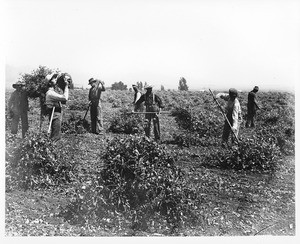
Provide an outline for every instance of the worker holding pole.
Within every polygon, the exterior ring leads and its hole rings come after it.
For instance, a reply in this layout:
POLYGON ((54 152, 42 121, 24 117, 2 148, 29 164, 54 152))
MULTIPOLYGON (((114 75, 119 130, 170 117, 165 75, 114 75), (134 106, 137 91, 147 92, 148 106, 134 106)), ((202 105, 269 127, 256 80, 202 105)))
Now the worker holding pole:
POLYGON ((47 113, 49 117, 49 126, 48 133, 53 141, 57 141, 61 139, 61 131, 62 115, 61 117, 62 108, 61 103, 63 103, 67 101, 69 96, 69 79, 72 79, 68 76, 64 76, 64 81, 66 85, 64 89, 63 94, 61 94, 55 91, 55 87, 57 86, 57 82, 58 74, 53 73, 55 74, 46 75, 47 82, 48 80, 48 85, 49 89, 46 93, 45 103, 47 107, 47 113))
POLYGON ((134 104, 138 107, 140 104, 144 102, 145 108, 146 106, 145 119, 145 123, 144 127, 145 133, 147 137, 150 137, 151 124, 151 120, 153 120, 153 128, 155 140, 158 141, 160 140, 160 128, 159 119, 158 115, 160 114, 160 110, 164 107, 162 101, 159 96, 158 96, 152 92, 152 90, 153 86, 149 85, 148 85, 144 88, 146 89, 146 93, 142 95, 138 101, 134 104))
POLYGON ((225 93, 218 93, 214 98, 218 105, 225 119, 224 128, 223 126, 222 144, 223 148, 227 143, 228 146, 228 140, 231 133, 233 134, 232 138, 232 142, 234 142, 234 138, 238 144, 238 138, 239 128, 241 120, 241 107, 239 102, 237 98, 238 97, 238 93, 236 89, 234 88, 230 88, 229 90, 229 94, 225 93), (220 98, 226 100, 227 104, 224 111, 218 102, 216 98, 220 98))

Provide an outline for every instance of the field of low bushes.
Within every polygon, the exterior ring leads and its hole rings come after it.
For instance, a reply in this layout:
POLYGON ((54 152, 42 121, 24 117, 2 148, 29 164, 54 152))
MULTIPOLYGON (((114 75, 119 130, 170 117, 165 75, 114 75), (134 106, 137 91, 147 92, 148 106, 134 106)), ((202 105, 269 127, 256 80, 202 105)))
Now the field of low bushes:
MULTIPOLYGON (((26 138, 22 139, 20 130, 17 136, 10 135, 10 118, 6 115, 6 189, 5 232, 7 236, 216 236, 295 235, 295 99, 293 94, 284 92, 259 92, 258 97, 261 107, 257 115, 256 128, 245 128, 245 121, 241 123, 239 144, 231 143, 225 149, 221 144, 223 118, 209 92, 187 91, 155 91, 163 100, 167 114, 160 114, 161 132, 162 140, 158 143, 153 140, 153 134, 149 139, 143 135, 143 115, 127 113, 132 110, 133 93, 129 91, 114 91, 108 90, 102 94, 102 103, 105 133, 101 135, 90 134, 90 114, 86 113, 88 106, 88 90, 79 89, 70 91, 70 100, 64 105, 62 130, 63 136, 61 141, 54 143, 47 137, 48 118, 44 118, 40 131, 40 115, 39 100, 30 99, 29 122, 29 131, 26 138)), ((247 92, 242 92, 239 97, 244 119, 246 114, 247 92)), ((6 91, 7 103, 11 91, 6 91)), ((225 107, 225 102, 220 101, 221 105, 225 107)))

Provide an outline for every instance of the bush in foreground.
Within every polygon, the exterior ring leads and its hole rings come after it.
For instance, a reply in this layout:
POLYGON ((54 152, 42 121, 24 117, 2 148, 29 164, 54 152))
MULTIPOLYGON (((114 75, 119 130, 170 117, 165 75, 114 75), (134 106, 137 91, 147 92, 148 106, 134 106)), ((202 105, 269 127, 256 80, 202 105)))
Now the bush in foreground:
POLYGON ((270 138, 260 137, 256 136, 251 138, 241 138, 238 146, 233 146, 229 148, 218 148, 210 151, 205 160, 204 164, 211 166, 215 166, 228 169, 243 170, 259 172, 273 172, 277 169, 278 165, 278 161, 280 154, 280 150, 275 141, 270 138))
POLYGON ((69 175, 73 168, 71 164, 64 159, 64 148, 56 144, 56 145, 44 134, 32 133, 28 133, 25 139, 22 140, 14 149, 10 157, 6 159, 6 190, 10 190, 16 188, 23 189, 43 187, 51 186, 65 182, 70 181, 70 175, 69 175))
POLYGON ((143 123, 143 119, 142 115, 138 114, 132 114, 130 113, 131 111, 127 109, 121 109, 119 113, 118 113, 111 119, 110 124, 108 131, 115 133, 132 134, 140 133, 143 132, 143 126, 142 128, 143 123))
POLYGON ((68 118, 67 122, 62 122, 62 125, 61 130, 63 133, 70 134, 81 134, 89 132, 90 130, 91 125, 90 124, 86 119, 83 119, 82 120, 81 115, 76 115, 75 113, 71 113, 70 117, 68 118))
POLYGON ((177 227, 194 223, 196 223, 201 214, 197 213, 200 201, 196 189, 188 186, 182 170, 176 166, 174 158, 167 154, 164 148, 147 138, 143 137, 130 137, 125 139, 115 138, 108 144, 106 153, 103 158, 104 162, 104 169, 95 176, 95 178, 87 182, 78 189, 77 193, 72 202, 61 214, 72 223, 81 224, 93 224, 105 226, 126 227, 151 231, 157 231, 163 227, 163 229, 169 228, 172 230, 177 227))
POLYGON ((172 137, 173 141, 171 142, 182 147, 199 146, 209 147, 210 146, 216 146, 218 138, 221 133, 223 121, 221 116, 212 111, 208 109, 201 109, 198 111, 193 111, 189 108, 182 108, 176 107, 172 112, 172 116, 174 116, 176 121, 178 125, 184 131, 174 133, 172 137))

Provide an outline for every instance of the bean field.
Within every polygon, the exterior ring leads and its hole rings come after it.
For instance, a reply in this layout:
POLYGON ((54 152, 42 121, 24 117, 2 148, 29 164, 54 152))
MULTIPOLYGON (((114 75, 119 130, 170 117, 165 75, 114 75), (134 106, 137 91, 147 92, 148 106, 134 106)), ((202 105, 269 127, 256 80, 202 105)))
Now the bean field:
MULTIPOLYGON (((150 138, 145 138, 143 130, 143 115, 127 113, 132 110, 133 92, 108 90, 102 93, 101 100, 105 132, 100 135, 89 133, 90 113, 83 119, 88 107, 88 89, 76 89, 70 91, 70 97, 63 109, 62 138, 59 142, 54 143, 47 138, 48 119, 44 118, 40 129, 40 105, 38 99, 29 99, 29 130, 26 138, 22 139, 20 126, 17 136, 10 134, 10 119, 7 114, 5 127, 6 135, 5 162, 6 167, 5 204, 5 236, 251 236, 262 235, 295 236, 295 95, 287 92, 258 92, 257 96, 261 109, 257 112, 256 128, 244 128, 247 110, 247 92, 240 92, 238 98, 242 107, 243 121, 240 128, 239 145, 233 144, 226 148, 221 147, 221 140, 223 125, 223 117, 209 92, 205 91, 154 91, 164 102, 166 113, 159 115, 161 135, 161 141, 157 143, 153 139, 153 131, 150 138)), ((6 102, 12 91, 6 91, 6 102)), ((220 101, 221 105, 225 107, 225 102, 220 101)))

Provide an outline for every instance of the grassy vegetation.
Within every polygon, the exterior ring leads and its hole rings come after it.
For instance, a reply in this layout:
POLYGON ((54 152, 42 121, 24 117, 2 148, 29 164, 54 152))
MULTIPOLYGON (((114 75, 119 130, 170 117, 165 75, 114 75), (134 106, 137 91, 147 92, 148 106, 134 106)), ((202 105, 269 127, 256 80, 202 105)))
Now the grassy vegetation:
MULTIPOLYGON (((94 193, 103 194, 93 186, 103 186, 98 182, 98 177, 109 162, 119 162, 118 159, 108 159, 112 154, 108 147, 114 145, 116 149, 122 151, 122 147, 115 140, 129 143, 133 135, 107 132, 103 136, 66 129, 61 142, 50 146, 54 149, 49 153, 38 146, 36 151, 27 150, 27 155, 40 155, 40 159, 50 155, 53 161, 49 166, 59 170, 64 169, 67 174, 49 173, 43 170, 41 178, 30 178, 26 182, 15 176, 18 172, 26 175, 21 167, 28 169, 16 159, 16 153, 21 145, 26 146, 30 140, 41 142, 36 132, 39 125, 39 101, 30 100, 29 122, 30 128, 29 138, 22 140, 20 132, 17 137, 12 137, 9 131, 9 117, 6 122, 6 205, 5 232, 7 236, 168 236, 174 235, 185 236, 258 235, 295 235, 295 205, 294 110, 294 95, 287 93, 271 92, 258 94, 262 109, 258 113, 256 129, 246 129, 243 124, 241 128, 241 138, 245 145, 253 145, 250 139, 255 141, 258 158, 253 167, 249 166, 251 162, 244 167, 236 168, 234 163, 228 161, 228 157, 240 157, 240 152, 221 148, 221 135, 223 119, 208 93, 198 92, 156 91, 163 100, 168 111, 178 108, 186 109, 190 118, 190 127, 184 128, 180 125, 179 116, 160 115, 162 142, 158 145, 160 152, 173 158, 175 165, 184 173, 179 186, 181 190, 189 189, 196 193, 196 199, 187 198, 193 206, 192 212, 197 214, 197 223, 191 223, 183 218, 175 226, 162 218, 151 218, 146 226, 134 226, 130 214, 114 207, 111 201, 112 209, 110 213, 104 211, 105 216, 99 220, 91 215, 93 203, 87 201, 94 193), (85 206, 90 207, 89 212, 74 208, 85 206), (73 208, 74 215, 65 215, 73 208), (81 219, 86 221, 80 221, 80 213, 86 213, 81 219), (268 166, 262 169, 256 165, 268 166), (57 155, 52 155, 53 151, 58 152, 57 155), (81 197, 83 205, 79 205, 81 197), (254 140, 259 138, 259 144, 254 140), (37 182, 29 185, 28 182, 37 182)), ((103 93, 102 101, 104 117, 104 125, 107 130, 111 126, 112 120, 116 124, 122 110, 131 108, 132 96, 128 91, 108 91, 103 93)), ((73 90, 64 112, 64 121, 83 118, 87 106, 87 90, 73 90)), ((243 153, 244 157, 241 165, 255 154, 245 146, 243 153)), ((245 115, 247 93, 242 93, 239 99, 245 115)), ((110 211, 97 201, 95 210, 110 211)), ((47 131, 48 122, 46 118, 41 132, 47 131)), ((110 188, 116 194, 120 194, 120 188, 110 188)), ((33 168, 40 163, 39 158, 35 164, 30 164, 33 168)), ((161 175, 169 178, 170 174, 160 172, 161 175)), ((137 119, 128 121, 132 124, 141 120, 137 119)), ((132 204, 128 211, 136 210, 132 204)), ((158 187, 157 182, 153 180, 154 187, 158 187)), ((113 201, 114 197, 102 199, 113 201)), ((122 153, 119 158, 126 158, 122 153)), ((178 206, 183 207, 181 201, 178 206)), ((89 122, 89 113, 86 118, 89 122)), ((7 92, 6 99, 10 96, 7 92)))

